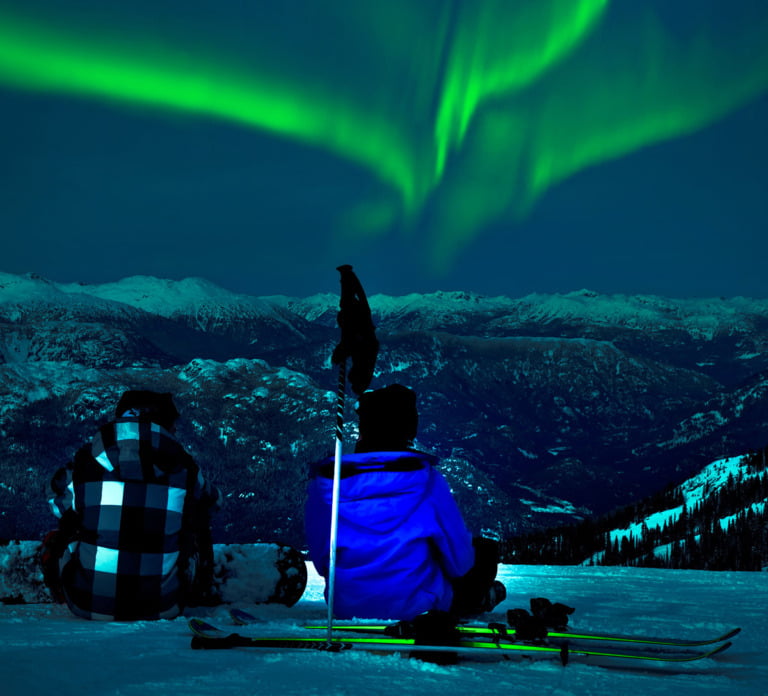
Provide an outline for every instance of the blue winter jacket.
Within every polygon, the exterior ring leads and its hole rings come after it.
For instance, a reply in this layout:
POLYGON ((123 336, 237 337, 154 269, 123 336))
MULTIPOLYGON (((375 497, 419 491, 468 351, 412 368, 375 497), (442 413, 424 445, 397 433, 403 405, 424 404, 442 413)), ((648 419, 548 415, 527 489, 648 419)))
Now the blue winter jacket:
MULTIPOLYGON (((453 595, 451 580, 466 574, 475 562, 472 540, 445 480, 434 468, 435 458, 419 451, 360 453, 343 457, 339 512, 334 609, 337 618, 411 619, 430 609, 450 610, 453 595)), ((330 525, 334 461, 332 457, 312 466, 306 509, 306 529, 310 556, 319 573, 328 578, 330 525)))

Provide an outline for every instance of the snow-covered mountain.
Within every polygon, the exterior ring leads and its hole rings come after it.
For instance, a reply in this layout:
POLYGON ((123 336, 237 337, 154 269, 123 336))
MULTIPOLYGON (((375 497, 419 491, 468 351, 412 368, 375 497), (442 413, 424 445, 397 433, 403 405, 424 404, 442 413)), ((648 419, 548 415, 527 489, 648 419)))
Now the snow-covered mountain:
POLYGON ((604 516, 561 528, 534 532, 506 541, 505 556, 509 559, 527 563, 547 563, 585 565, 615 565, 708 570, 768 570, 768 447, 760 451, 715 460, 681 484, 670 486, 649 497, 604 516))
MULTIPOLYGON (((768 301, 743 298, 683 300, 643 296, 607 296, 582 291, 561 295, 489 298, 461 292, 370 298, 381 349, 373 387, 400 380, 420 392, 420 446, 437 454, 473 528, 505 535, 606 511, 688 476, 720 454, 764 446, 768 438, 768 301)), ((110 413, 122 389, 153 388, 174 392, 182 412, 180 436, 229 496, 219 529, 230 540, 280 539, 301 544, 305 464, 332 451, 334 373, 328 357, 338 337, 336 295, 255 297, 232 293, 201 279, 171 281, 139 276, 103 285, 59 284, 34 276, 0 275, 0 537, 30 538, 48 525, 44 502, 46 480, 110 413)), ((349 441, 354 439, 354 417, 349 409, 349 441)))
POLYGON ((766 450, 759 453, 716 460, 681 485, 664 492, 642 506, 636 519, 608 532, 605 537, 606 548, 590 557, 585 563, 622 563, 630 565, 658 565, 664 567, 693 567, 718 570, 728 569, 759 570, 768 567, 768 515, 765 510, 768 499, 768 471, 765 464, 766 450))

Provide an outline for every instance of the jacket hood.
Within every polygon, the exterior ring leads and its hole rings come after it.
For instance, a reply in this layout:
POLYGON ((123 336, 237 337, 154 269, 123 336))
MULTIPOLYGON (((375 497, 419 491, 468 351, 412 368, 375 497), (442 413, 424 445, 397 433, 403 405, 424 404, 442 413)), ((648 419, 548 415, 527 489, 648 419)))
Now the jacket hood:
POLYGON ((92 441, 91 454, 98 464, 106 470, 128 479, 142 480, 146 478, 148 472, 147 467, 153 471, 155 476, 173 473, 186 466, 188 455, 172 434, 162 426, 154 422, 141 418, 120 418, 101 427, 92 441))
MULTIPOLYGON (((388 451, 347 455, 342 458, 342 483, 340 491, 340 517, 364 522, 384 533, 391 533, 407 521, 411 524, 418 523, 418 511, 431 495, 433 479, 436 473, 432 468, 438 458, 421 452, 411 451, 392 452, 388 451)), ((322 489, 326 501, 331 504, 334 457, 330 457, 312 466, 311 475, 322 489)))

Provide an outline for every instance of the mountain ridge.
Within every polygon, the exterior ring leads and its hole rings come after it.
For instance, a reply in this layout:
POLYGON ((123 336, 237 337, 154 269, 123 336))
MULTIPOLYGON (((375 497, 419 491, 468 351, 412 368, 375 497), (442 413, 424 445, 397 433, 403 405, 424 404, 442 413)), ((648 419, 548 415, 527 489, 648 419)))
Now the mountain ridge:
MULTIPOLYGON (((381 347, 372 388, 400 380, 419 392, 421 424, 417 445, 442 457, 449 480, 474 528, 496 528, 501 535, 592 515, 648 494, 661 483, 685 477, 722 449, 724 436, 749 447, 761 446, 768 415, 768 300, 729 299, 674 300, 652 296, 607 296, 582 290, 562 295, 532 295, 518 299, 453 292, 369 297, 381 347), (460 494, 469 481, 481 482, 482 496, 460 494)), ((329 356, 337 340, 338 295, 323 293, 306 298, 254 297, 230 292, 202 279, 174 281, 138 276, 100 285, 57 284, 41 278, 0 274, 0 483, 20 476, 17 469, 32 461, 34 487, 72 454, 71 448, 108 414, 122 388, 158 388, 175 393, 185 420, 179 431, 206 469, 212 466, 231 490, 232 510, 220 525, 230 541, 238 520, 246 520, 243 541, 282 535, 290 543, 300 543, 303 465, 332 449, 334 375, 329 356), (47 420, 60 424, 45 446, 34 444, 47 420), (278 502, 249 479, 261 486, 284 486, 278 502)), ((0 526, 20 503, 0 490, 0 526)), ((355 439, 354 413, 347 413, 349 443, 355 439)), ((40 524, 27 514, 25 524, 40 524)), ((0 536, 29 537, 1 531, 0 536)))

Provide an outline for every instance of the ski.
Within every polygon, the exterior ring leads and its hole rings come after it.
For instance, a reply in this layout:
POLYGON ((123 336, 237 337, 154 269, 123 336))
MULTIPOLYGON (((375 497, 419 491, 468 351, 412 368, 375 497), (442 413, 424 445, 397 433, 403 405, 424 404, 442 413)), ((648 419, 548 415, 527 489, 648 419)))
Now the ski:
POLYGON ((589 661, 613 661, 629 660, 662 663, 676 663, 689 662, 712 657, 730 647, 731 643, 723 643, 709 650, 682 654, 661 654, 640 650, 625 650, 621 651, 594 649, 576 645, 565 644, 561 646, 515 643, 469 638, 460 640, 459 645, 428 645, 416 644, 412 638, 394 638, 383 635, 360 637, 346 637, 340 641, 323 641, 311 636, 250 636, 229 632, 194 617, 188 622, 193 635, 190 647, 197 649, 223 649, 241 647, 272 649, 306 649, 330 652, 339 652, 356 649, 378 652, 390 652, 425 653, 429 652, 452 653, 469 657, 492 656, 501 659, 514 656, 559 658, 565 664, 573 657, 589 661))
MULTIPOLYGON (((593 633, 548 631, 545 641, 583 641, 597 643, 611 643, 655 647, 662 649, 681 649, 707 647, 728 641, 740 632, 741 628, 736 628, 720 636, 713 638, 698 640, 693 640, 670 638, 660 638, 604 633, 593 633)), ((484 636, 497 640, 499 639, 515 641, 515 630, 511 628, 505 628, 502 624, 498 627, 492 625, 488 626, 459 625, 457 628, 461 634, 478 638, 484 636)), ((360 624, 344 625, 334 624, 334 631, 374 634, 385 634, 387 626, 383 624, 360 624)), ((325 625, 308 625, 304 628, 315 630, 325 629, 325 625)))
MULTIPOLYGON (((657 647, 661 650, 669 648, 676 649, 697 648, 727 642, 741 632, 741 628, 735 628, 719 636, 706 639, 696 640, 669 638, 659 638, 606 633, 567 632, 549 631, 546 640, 559 641, 587 641, 601 643, 634 644, 642 646, 657 647)), ((515 630, 499 624, 481 625, 459 625, 457 627, 460 633, 477 638, 483 636, 491 638, 495 641, 500 639, 515 640, 515 630)), ((384 634, 388 624, 364 623, 334 624, 334 631, 370 634, 384 634)), ((246 625, 260 622, 258 618, 240 609, 232 608, 230 614, 233 621, 239 625, 246 625)), ((305 625, 304 628, 312 630, 327 630, 326 624, 305 625)))

